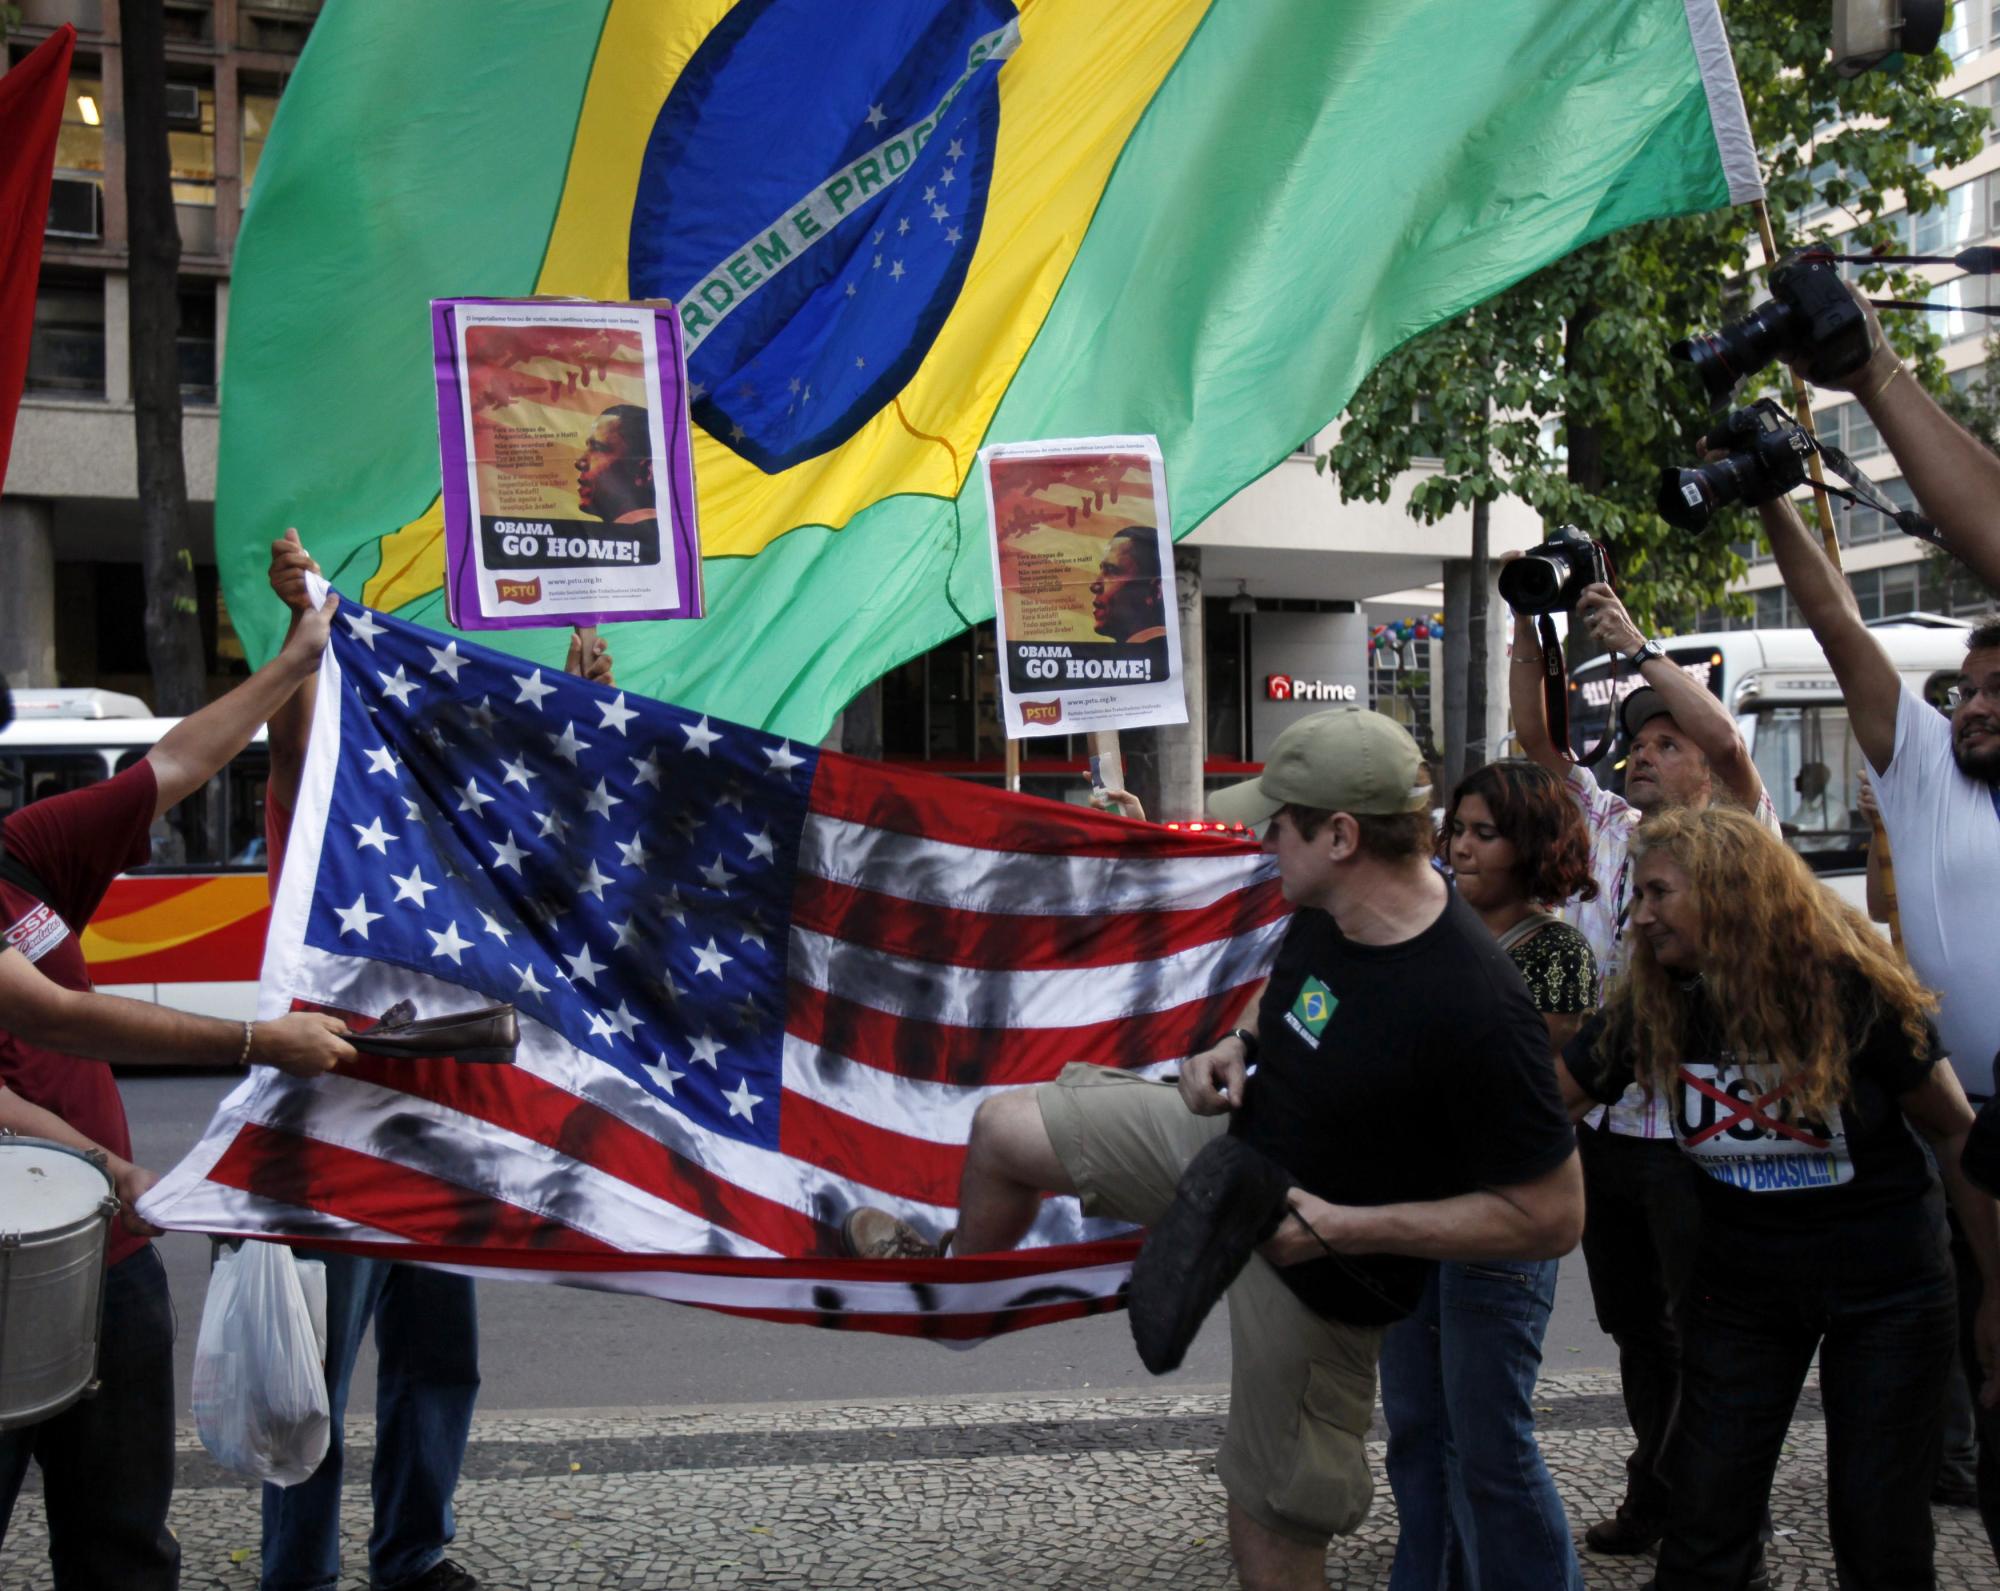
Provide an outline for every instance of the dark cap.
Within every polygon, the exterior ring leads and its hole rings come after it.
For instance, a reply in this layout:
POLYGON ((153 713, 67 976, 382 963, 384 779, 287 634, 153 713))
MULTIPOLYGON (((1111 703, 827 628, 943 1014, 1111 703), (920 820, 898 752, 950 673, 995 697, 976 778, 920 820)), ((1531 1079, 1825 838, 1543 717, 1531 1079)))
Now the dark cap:
POLYGON ((1624 698, 1620 709, 1621 721, 1627 737, 1635 736, 1643 725, 1654 717, 1673 714, 1671 706, 1657 688, 1642 687, 1624 698))

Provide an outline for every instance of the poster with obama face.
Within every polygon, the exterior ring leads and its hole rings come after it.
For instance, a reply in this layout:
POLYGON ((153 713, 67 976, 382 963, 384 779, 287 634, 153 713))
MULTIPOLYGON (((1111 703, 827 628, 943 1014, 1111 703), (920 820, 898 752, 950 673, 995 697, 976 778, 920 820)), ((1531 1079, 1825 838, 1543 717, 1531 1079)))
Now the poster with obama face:
POLYGON ((991 445, 980 452, 991 528, 1003 721, 1010 739, 1187 722, 1168 504, 1161 454, 1155 437, 1091 438, 991 445))

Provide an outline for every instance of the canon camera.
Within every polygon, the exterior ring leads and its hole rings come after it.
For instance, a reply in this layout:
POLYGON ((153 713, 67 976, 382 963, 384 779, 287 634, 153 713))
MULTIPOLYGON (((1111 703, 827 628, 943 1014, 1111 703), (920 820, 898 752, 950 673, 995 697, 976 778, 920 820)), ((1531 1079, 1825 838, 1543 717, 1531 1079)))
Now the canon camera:
POLYGON ((1753 507, 1786 494, 1805 480, 1815 444, 1799 424, 1774 401, 1766 398, 1751 406, 1729 412, 1710 435, 1710 445, 1730 448, 1727 456, 1688 469, 1664 468, 1656 507, 1662 518, 1678 529, 1695 532, 1705 529, 1717 511, 1736 502, 1753 507))
POLYGON ((1545 614, 1573 609, 1585 588, 1594 583, 1609 583, 1612 574, 1602 547, 1574 526, 1562 526, 1548 541, 1500 567, 1498 591, 1511 609, 1520 614, 1545 614))
POLYGON ((1835 266, 1823 258, 1804 255, 1779 266, 1770 274, 1771 299, 1747 316, 1712 333, 1699 333, 1673 345, 1671 356, 1694 365, 1714 406, 1724 403, 1738 381, 1778 359, 1803 359, 1809 379, 1821 383, 1857 372, 1870 357, 1871 341, 1865 312, 1848 289, 1835 266))

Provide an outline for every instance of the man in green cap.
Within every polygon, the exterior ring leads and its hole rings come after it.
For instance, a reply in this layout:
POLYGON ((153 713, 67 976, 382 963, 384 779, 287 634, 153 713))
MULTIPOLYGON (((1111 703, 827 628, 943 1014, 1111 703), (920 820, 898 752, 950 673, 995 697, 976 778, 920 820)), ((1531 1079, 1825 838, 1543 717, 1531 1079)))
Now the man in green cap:
POLYGON ((1294 916, 1250 1021, 1184 1062, 1177 1081, 1155 1081, 1100 1066, 1070 1065, 1054 1082, 995 1094, 980 1107, 966 1155, 956 1231, 933 1244, 884 1210, 857 1210, 846 1225, 850 1247, 862 1257, 901 1258, 1007 1250, 1029 1230, 1045 1192, 1079 1194, 1086 1212, 1152 1226, 1171 1204, 1183 1168, 1211 1138, 1230 1132, 1287 1170, 1293 1212, 1229 1288, 1233 1365, 1230 1419, 1216 1467, 1229 1496, 1230 1543, 1241 1583, 1260 1591, 1323 1586, 1327 1541, 1364 1519, 1373 1489, 1364 1454, 1382 1329, 1416 1305, 1434 1259, 1553 1258, 1573 1249, 1583 1226, 1583 1195, 1573 1132, 1559 1098, 1545 1028, 1511 960, 1430 863, 1434 837, 1415 742, 1394 720, 1353 707, 1307 716, 1278 736, 1262 776, 1212 798, 1215 817, 1260 826, 1294 916))

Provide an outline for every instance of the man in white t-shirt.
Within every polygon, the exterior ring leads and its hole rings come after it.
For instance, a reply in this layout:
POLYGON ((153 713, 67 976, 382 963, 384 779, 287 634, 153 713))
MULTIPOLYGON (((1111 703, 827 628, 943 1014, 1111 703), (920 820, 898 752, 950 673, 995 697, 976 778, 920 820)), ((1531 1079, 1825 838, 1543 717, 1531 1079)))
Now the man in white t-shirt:
MULTIPOLYGON (((1668 1509, 1668 1444, 1680 1398, 1681 1314, 1700 1230, 1695 1175, 1676 1145, 1666 1100, 1633 1085, 1617 1103, 1590 1113, 1579 1135, 1589 1213, 1582 1247, 1598 1321, 1618 1346, 1622 1393, 1634 1435, 1625 1495, 1614 1514, 1587 1527, 1584 1542, 1593 1552, 1626 1555, 1648 1552, 1659 1540, 1668 1509)), ((1623 796, 1602 787, 1589 768, 1571 762, 1550 736, 1542 693, 1543 657, 1533 620, 1517 614, 1509 696, 1522 752, 1562 778, 1586 822, 1596 897, 1571 904, 1565 914, 1590 943, 1606 983, 1624 968, 1624 932, 1632 895, 1627 839, 1644 816, 1666 807, 1704 807, 1713 799, 1737 801, 1776 832, 1778 819, 1748 749, 1724 705, 1641 632, 1608 584, 1593 584, 1582 593, 1573 623, 1626 661, 1643 683, 1619 704, 1628 749, 1623 796)))
MULTIPOLYGON (((1848 586, 1788 501, 1778 500, 1759 508, 1781 575, 1832 666, 1842 690, 1853 734, 1872 771, 1875 793, 1893 861, 1905 952, 1914 971, 1940 998, 1937 1029, 1956 1074, 1975 1106, 1995 1095, 1994 1060, 2000 1045, 2000 981, 1992 973, 1993 902, 2000 891, 2000 622, 1973 629, 1947 719, 1907 687, 1878 639, 1866 626, 1848 586)), ((2000 1311, 2000 1289, 1988 1289, 1985 1278, 2000 1276, 2000 1216, 1989 1207, 1978 1231, 1952 1213, 1953 1249, 1961 1298, 1962 1346, 1968 1378, 1993 1380, 1994 1365, 1976 1364, 1972 1312, 2000 1311)), ((1978 1409, 1980 1510, 1996 1556, 2000 1558, 2000 1410, 1978 1409)))

